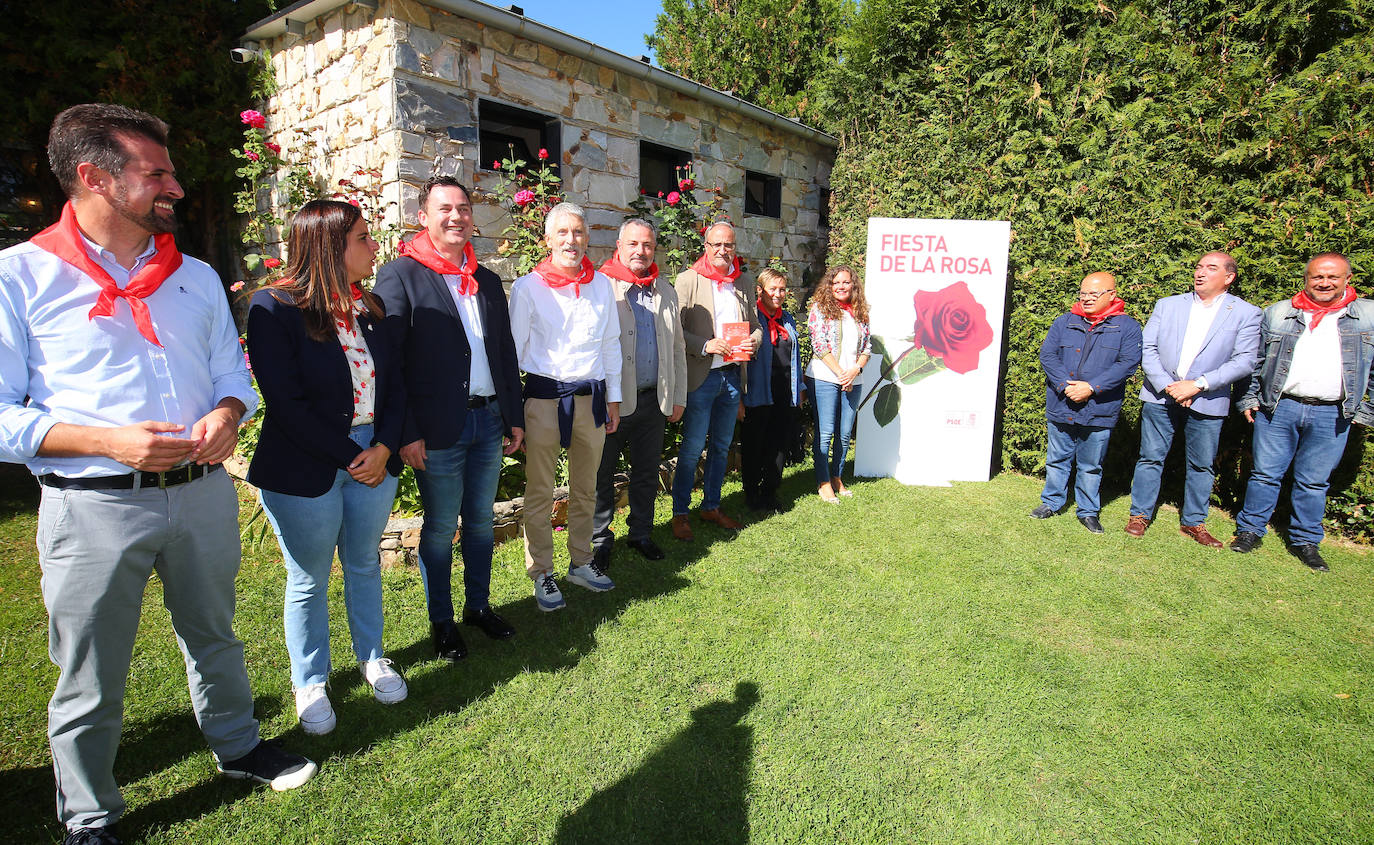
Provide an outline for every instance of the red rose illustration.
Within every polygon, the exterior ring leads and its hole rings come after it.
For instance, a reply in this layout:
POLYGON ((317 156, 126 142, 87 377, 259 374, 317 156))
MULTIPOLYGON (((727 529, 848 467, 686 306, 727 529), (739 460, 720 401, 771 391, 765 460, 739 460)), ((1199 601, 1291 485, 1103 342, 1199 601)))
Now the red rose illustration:
POLYGON ((961 281, 937 291, 918 291, 914 297, 916 316, 914 328, 914 344, 925 349, 930 356, 940 358, 948 369, 961 374, 977 369, 979 352, 989 346, 993 339, 993 331, 987 321, 985 308, 975 300, 966 283, 961 281))

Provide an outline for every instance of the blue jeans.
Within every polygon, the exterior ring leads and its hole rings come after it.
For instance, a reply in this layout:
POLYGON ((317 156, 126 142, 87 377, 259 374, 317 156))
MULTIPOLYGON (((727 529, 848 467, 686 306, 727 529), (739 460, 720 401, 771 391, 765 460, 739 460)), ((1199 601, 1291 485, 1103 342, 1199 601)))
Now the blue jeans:
MULTIPOLYGON (((328 581, 336 547, 343 572, 345 605, 354 652, 359 661, 382 658, 382 595, 378 546, 395 499, 397 479, 389 473, 375 489, 357 482, 342 468, 329 491, 316 498, 260 491, 260 500, 281 548, 287 573, 284 609, 284 626, 294 688, 326 682, 330 670, 328 581)), ((364 449, 371 444, 372 425, 354 427, 350 437, 364 449)))
POLYGON ((1215 477, 1214 464, 1223 418, 1199 414, 1173 403, 1163 404, 1147 402, 1142 404, 1140 453, 1134 472, 1131 491, 1131 515, 1154 519, 1160 489, 1163 466, 1177 429, 1182 426, 1184 433, 1186 472, 1180 520, 1182 526, 1196 526, 1205 523, 1215 477))
POLYGON ((451 585, 454 534, 461 514, 463 531, 460 538, 466 607, 477 612, 488 606, 492 552, 494 547, 493 508, 503 461, 502 442, 504 427, 498 406, 493 402, 481 408, 467 410, 468 417, 459 440, 447 449, 427 449, 426 469, 415 472, 424 512, 418 551, 430 622, 443 622, 454 618, 451 585))
POLYGON ((711 370, 701 385, 689 393, 682 421, 682 438, 672 490, 674 516, 688 514, 698 461, 704 448, 708 448, 703 479, 703 497, 700 508, 704 511, 718 510, 729 449, 741 400, 738 366, 711 370))
POLYGON ((1294 477, 1291 494, 1292 516, 1288 541, 1293 545, 1317 545, 1324 537, 1322 521, 1330 475, 1342 457, 1350 425, 1338 405, 1308 405, 1282 397, 1271 414, 1257 408, 1254 415, 1253 466, 1241 512, 1237 517, 1237 530, 1263 536, 1278 499, 1281 482, 1291 463, 1294 477))
POLYGON ((1099 493, 1102 475, 1102 462, 1108 447, 1112 429, 1049 421, 1046 466, 1046 479, 1041 498, 1044 505, 1057 512, 1064 506, 1067 498, 1067 487, 1070 473, 1076 462, 1075 493, 1076 513, 1078 517, 1097 516, 1101 510, 1099 493))
POLYGON ((841 477, 856 419, 858 401, 861 391, 861 384, 853 383, 850 392, 843 391, 838 384, 816 379, 814 383, 813 400, 817 415, 817 424, 813 445, 813 458, 817 485, 825 484, 833 478, 841 477))

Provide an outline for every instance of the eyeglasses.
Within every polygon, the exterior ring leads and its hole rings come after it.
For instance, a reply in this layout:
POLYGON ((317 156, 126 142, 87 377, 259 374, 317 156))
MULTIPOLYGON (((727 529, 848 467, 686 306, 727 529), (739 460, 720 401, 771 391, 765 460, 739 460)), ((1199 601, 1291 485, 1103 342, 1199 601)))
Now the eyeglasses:
POLYGON ((1079 299, 1096 299, 1102 296, 1116 293, 1114 289, 1108 289, 1110 290, 1096 291, 1079 291, 1079 299))
POLYGON ((727 249, 734 250, 737 245, 733 242, 707 242, 706 246, 713 249, 727 249))

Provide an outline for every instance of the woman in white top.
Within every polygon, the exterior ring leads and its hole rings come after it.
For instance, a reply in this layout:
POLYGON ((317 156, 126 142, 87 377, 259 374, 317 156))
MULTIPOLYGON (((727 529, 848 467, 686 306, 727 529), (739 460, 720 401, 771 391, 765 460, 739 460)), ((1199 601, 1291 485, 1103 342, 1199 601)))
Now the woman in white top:
POLYGON ((819 495, 824 502, 838 503, 838 497, 853 495, 844 487, 841 476, 855 422, 860 389, 859 376, 870 355, 869 309, 859 276, 848 265, 827 269, 814 292, 808 316, 813 354, 807 373, 814 381, 813 400, 817 415, 813 454, 819 495))

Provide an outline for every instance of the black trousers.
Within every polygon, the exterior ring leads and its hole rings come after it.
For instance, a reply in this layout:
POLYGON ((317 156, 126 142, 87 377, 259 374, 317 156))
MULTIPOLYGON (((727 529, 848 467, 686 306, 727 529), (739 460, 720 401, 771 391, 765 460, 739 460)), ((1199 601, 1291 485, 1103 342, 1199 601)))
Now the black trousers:
POLYGON ((596 548, 612 545, 615 539, 610 527, 615 511, 615 497, 613 479, 620 454, 627 448, 630 466, 628 495, 630 512, 627 520, 628 538, 634 540, 649 539, 654 519, 654 502, 657 495, 666 419, 659 408, 656 387, 638 392, 635 413, 621 418, 616 432, 607 435, 597 478, 597 490, 593 526, 592 546, 596 548))
POLYGON ((790 403, 790 391, 785 388, 781 393, 775 389, 773 396, 781 396, 781 401, 770 405, 746 407, 741 430, 741 466, 746 503, 750 506, 762 505, 774 498, 780 485, 789 447, 795 438, 796 417, 795 410, 790 403))

